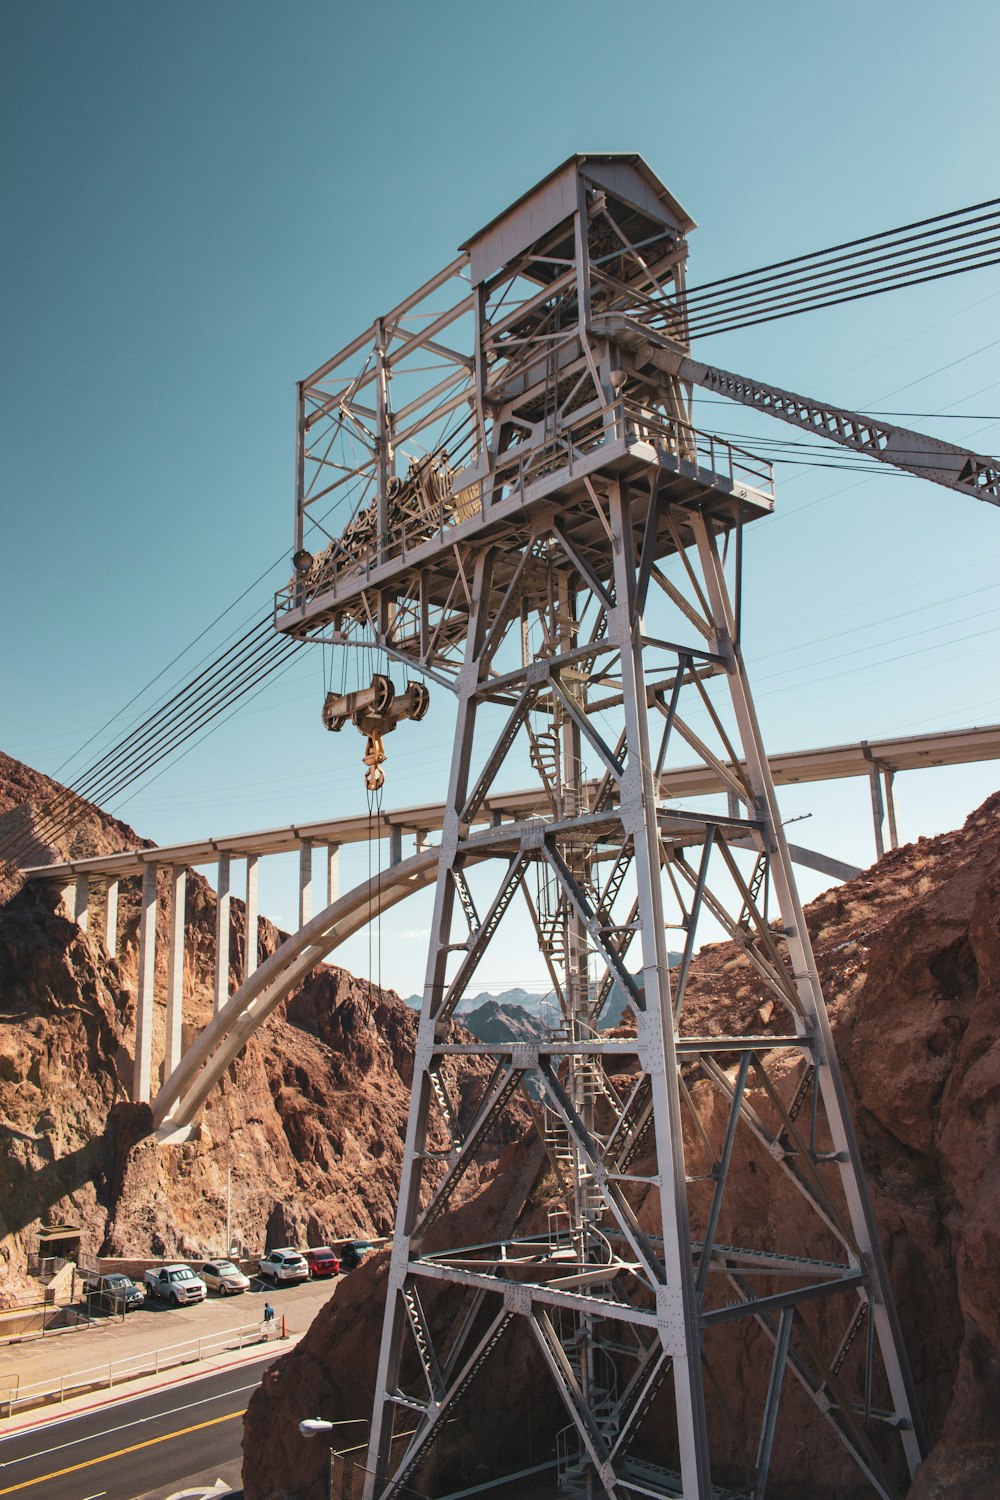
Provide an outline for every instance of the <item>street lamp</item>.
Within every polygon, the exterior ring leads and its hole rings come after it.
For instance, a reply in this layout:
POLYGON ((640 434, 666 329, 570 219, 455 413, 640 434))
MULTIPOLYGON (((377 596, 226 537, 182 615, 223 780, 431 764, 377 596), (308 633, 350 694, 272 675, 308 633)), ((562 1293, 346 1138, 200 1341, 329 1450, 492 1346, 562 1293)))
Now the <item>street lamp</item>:
POLYGON ((369 1419, 345 1419, 329 1421, 317 1417, 303 1420, 298 1424, 300 1433, 305 1437, 310 1438, 317 1435, 329 1433, 334 1427, 348 1425, 369 1425, 369 1419))
MULTIPOLYGON (((335 1427, 350 1425, 360 1425, 369 1426, 369 1419, 342 1419, 330 1421, 317 1417, 301 1420, 298 1425, 300 1434, 309 1440, 317 1436, 329 1437, 335 1427)), ((329 1451, 329 1492, 330 1500, 335 1500, 334 1491, 333 1448, 331 1443, 329 1451)))

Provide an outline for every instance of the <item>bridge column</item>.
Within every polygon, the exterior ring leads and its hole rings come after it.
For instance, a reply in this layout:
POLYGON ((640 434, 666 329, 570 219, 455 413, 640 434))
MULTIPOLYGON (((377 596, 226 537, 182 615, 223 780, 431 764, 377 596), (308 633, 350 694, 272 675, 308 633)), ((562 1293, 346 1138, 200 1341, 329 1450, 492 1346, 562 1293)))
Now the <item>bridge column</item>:
POLYGON ((401 825, 389 824, 389 865, 399 864, 402 858, 402 836, 403 830, 401 825))
POLYGON ((244 957, 244 981, 254 973, 258 965, 258 923, 259 907, 258 884, 258 855, 248 855, 246 862, 245 950, 244 957))
POLYGON ((885 813, 882 795, 880 769, 877 762, 866 751, 866 758, 869 762, 869 778, 871 795, 876 851, 876 858, 881 860, 885 851, 883 828, 885 817, 885 813))
POLYGON ((898 839, 893 789, 893 785, 895 772, 891 769, 885 767, 883 774, 885 797, 885 802, 888 820, 889 843, 892 850, 898 848, 898 839))
POLYGON ((115 957, 117 950, 118 909, 119 882, 117 877, 109 877, 106 887, 105 930, 104 936, 106 949, 109 955, 115 957))
POLYGON ((216 959, 214 1010, 216 1014, 224 1006, 229 996, 230 916, 231 890, 230 854, 220 850, 218 860, 217 883, 216 959))
POLYGON ((157 870, 155 864, 145 864, 142 879, 136 1029, 132 1093, 135 1102, 149 1102, 151 1094, 152 1027, 155 974, 155 950, 157 899, 157 870))
POLYGON ((182 1048, 182 1024, 186 890, 186 867, 172 867, 171 872, 171 923, 168 953, 166 1028, 164 1060, 164 1080, 168 1077, 181 1060, 182 1048))
POLYGON ((312 845, 309 840, 301 840, 300 845, 299 876, 299 927, 304 926, 311 919, 312 911, 312 845))
POLYGON ((331 904, 340 897, 340 844, 331 843, 326 845, 326 862, 327 904, 331 904))
POLYGON ((88 931, 89 897, 89 880, 87 874, 77 875, 75 883, 73 911, 76 923, 82 931, 88 931))

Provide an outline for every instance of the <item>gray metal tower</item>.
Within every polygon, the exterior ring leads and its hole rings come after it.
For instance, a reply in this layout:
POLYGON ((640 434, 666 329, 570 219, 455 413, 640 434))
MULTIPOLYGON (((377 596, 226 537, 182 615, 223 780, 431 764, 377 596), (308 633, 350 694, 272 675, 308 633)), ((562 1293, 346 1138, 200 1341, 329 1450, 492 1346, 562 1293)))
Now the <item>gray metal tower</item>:
MULTIPOLYGON (((828 1433, 830 1473, 846 1464, 860 1492, 897 1497, 922 1454, 913 1390, 740 648, 742 529, 773 510, 770 466, 693 427, 684 315, 688 216, 638 156, 572 157, 465 245, 458 259, 300 386, 296 580, 278 600, 278 628, 334 643, 375 645, 388 661, 455 693, 457 715, 377 1386, 366 1495, 467 1493, 449 1456, 463 1444, 462 1403, 513 1353, 562 1399, 554 1479, 564 1494, 762 1498, 810 1425, 828 1433), (557 1023, 538 1043, 466 1044, 452 1023, 491 941, 502 941, 515 903, 526 912, 557 996, 557 1023), (517 1094, 532 1112, 546 1156, 541 1180, 513 1185, 504 1223, 488 1244, 452 1244, 448 1217, 487 1137, 517 1094), (725 1003, 688 984, 692 957, 704 939, 722 935, 739 950, 725 1003), (473 1121, 461 1125, 450 1081, 453 1056, 485 1053, 494 1067, 473 1121), (705 766, 705 794, 677 804, 660 794, 663 771, 694 754, 705 766), (506 802, 503 788, 529 784, 538 792, 506 802)), ((545 1457, 480 1430, 487 1468, 526 1473, 545 1457)))

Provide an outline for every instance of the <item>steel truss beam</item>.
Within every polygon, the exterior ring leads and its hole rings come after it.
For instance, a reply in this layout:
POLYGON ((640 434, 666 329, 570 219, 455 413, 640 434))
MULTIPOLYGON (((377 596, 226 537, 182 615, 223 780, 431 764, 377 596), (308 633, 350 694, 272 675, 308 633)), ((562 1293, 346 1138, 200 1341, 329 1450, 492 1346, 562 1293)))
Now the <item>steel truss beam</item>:
MULTIPOLYGON (((691 427, 683 308, 686 214, 635 158, 576 158, 467 246, 471 292, 446 281, 375 324, 373 348, 357 344, 305 385, 299 523, 305 528, 330 483, 361 494, 346 532, 303 572, 280 604, 282 629, 371 644, 454 687, 457 714, 375 1398, 365 1500, 389 1500, 395 1486, 428 1483, 431 1451, 448 1472, 447 1420, 487 1362, 501 1357, 509 1328, 526 1340, 567 1414, 558 1479, 585 1495, 714 1498, 729 1436, 710 1427, 706 1372, 725 1412, 754 1406, 726 1398, 727 1372, 756 1363, 756 1412, 737 1436, 746 1460, 743 1500, 763 1500, 780 1459, 785 1375, 799 1379, 874 1494, 898 1492, 922 1455, 918 1415, 816 971, 739 647, 742 529, 773 508, 769 466, 691 427), (560 1007, 550 1036, 526 1042, 472 1045, 453 1027, 474 975, 522 897, 560 1007), (494 1242, 441 1249, 456 1192, 509 1111, 525 1102, 541 1143, 542 1176, 516 1190, 494 1242), (736 944, 740 997, 712 1001, 693 962, 709 922, 736 944), (494 1070, 469 1119, 460 1118, 441 1076, 445 1058, 488 1055, 494 1070), (680 810, 663 796, 677 752, 694 755, 707 781, 703 802, 680 810), (389 377, 418 351, 436 365, 393 414, 389 377), (515 769, 535 774, 537 795, 479 828, 515 769), (359 468, 332 481, 320 459, 349 424, 359 468), (398 444, 419 437, 428 457, 402 472, 398 444), (455 347, 461 319, 475 326, 470 361, 455 347), (677 930, 684 948, 672 983, 668 933, 677 930), (735 1231, 749 1204, 761 1203, 752 1232, 735 1231)), ((774 412, 882 453, 896 441, 771 394, 774 412)), ((984 494, 992 481, 979 470, 958 480, 984 494)))
MULTIPOLYGON (((495 664, 506 648, 487 612, 499 556, 488 548, 478 555, 466 660, 458 676, 459 724, 442 837, 442 853, 378 1384, 371 1495, 389 1497, 393 1483, 416 1482, 425 1453, 442 1439, 433 1372, 447 1368, 432 1319, 416 1319, 411 1291, 426 1281, 482 1298, 502 1297, 507 1319, 524 1319, 578 1437, 580 1466, 605 1495, 629 1494, 641 1468, 643 1494, 715 1495, 702 1375, 705 1341, 755 1325, 766 1330, 774 1352, 762 1374, 758 1430, 747 1433, 747 1496, 764 1498, 780 1427, 783 1376, 791 1369, 814 1393, 856 1374, 857 1314, 843 1328, 843 1297, 861 1294, 873 1311, 871 1345, 878 1368, 854 1402, 863 1410, 877 1384, 905 1458, 915 1464, 920 1451, 915 1406, 808 943, 739 652, 716 533, 699 512, 673 512, 670 530, 682 540, 687 593, 712 626, 711 650, 721 663, 734 728, 727 729, 718 695, 696 740, 707 765, 734 764, 741 815, 657 811, 657 772, 649 750, 662 701, 646 687, 650 646, 634 610, 643 561, 631 508, 648 502, 648 490, 611 480, 602 493, 612 530, 609 569, 597 597, 559 542, 572 582, 555 660, 506 674, 518 693, 487 740, 484 770, 472 781, 478 715, 495 693, 495 664), (536 1043, 472 1044, 453 1039, 447 1023, 512 902, 534 868, 563 929, 557 964, 565 1016, 561 1031, 536 1043), (555 1193, 568 1226, 494 1245, 431 1251, 425 1241, 511 1099, 526 1085, 542 1140, 552 1131, 555 1193), (780 1001, 792 1029, 708 1037, 689 1024, 689 977, 700 921, 709 913, 722 923, 767 991, 780 1001), (551 815, 477 832, 471 818, 540 713, 558 730, 567 766, 551 815), (794 1188, 801 1214, 786 1244, 733 1246, 721 1234, 733 1175, 752 1153, 794 1188), (437 1187, 423 1180, 432 1111, 443 1108, 434 1081, 445 1056, 492 1055, 497 1071, 463 1137, 444 1108, 454 1154, 437 1187), (593 722, 586 676, 567 692, 564 663, 581 659, 574 637, 590 602, 608 618, 601 649, 619 685, 620 733, 593 722), (701 1237, 690 1228, 694 1146, 686 1147, 684 1117, 697 1109, 691 1089, 709 1087, 726 1101, 717 1145, 697 1125, 712 1162, 701 1237), (800 1131, 801 1083, 790 1106, 770 1072, 781 1057, 798 1059, 817 1096, 820 1123, 800 1131), (619 783, 615 804, 589 811, 572 779, 583 782, 583 755, 593 750, 619 783), (671 1406, 670 1445, 680 1488, 651 1476, 649 1415, 671 1406), (607 1037, 594 1030, 595 1003, 619 985, 636 1035, 607 1037), (407 1459, 391 1467, 392 1409, 418 1402, 422 1416, 407 1459), (465 864, 491 848, 506 866, 491 895, 472 895, 465 864), (686 928, 681 966, 671 987, 664 933, 671 898, 686 928), (621 1396, 608 1400, 594 1362, 620 1369, 621 1396), (839 1246, 840 1257, 794 1253, 804 1236, 839 1246), (404 1388, 409 1346, 422 1373, 420 1397, 404 1388), (459 946, 451 938, 452 916, 465 912, 472 930, 459 946), (835 1335, 827 1355, 815 1330, 816 1307, 835 1335), (646 1207, 639 1225, 637 1191, 659 1203, 654 1234, 646 1207), (642 953, 638 977, 626 969, 623 956, 635 939, 642 953), (622 1092, 607 1073, 616 1067, 632 1080, 622 1092), (736 1303, 721 1289, 736 1277, 736 1303), (764 896, 778 908, 776 929, 764 896)), ((838 1415, 833 1422, 844 1449, 880 1494, 892 1463, 838 1415)), ((704 703, 702 685, 686 666, 704 647, 677 642, 674 702, 704 703)), ((485 1315, 479 1303, 462 1338, 471 1338, 485 1315)), ((553 919, 532 908, 540 935, 553 919)))

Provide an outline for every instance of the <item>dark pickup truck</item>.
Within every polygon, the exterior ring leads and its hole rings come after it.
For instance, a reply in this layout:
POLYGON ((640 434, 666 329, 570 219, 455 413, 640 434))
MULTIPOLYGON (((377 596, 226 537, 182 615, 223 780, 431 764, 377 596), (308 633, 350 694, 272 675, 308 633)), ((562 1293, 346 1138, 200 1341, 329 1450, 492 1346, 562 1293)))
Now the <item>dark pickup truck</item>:
POLYGON ((85 1288, 89 1309, 110 1312, 131 1311, 144 1306, 144 1292, 127 1277, 119 1272, 100 1276, 86 1282, 85 1288))

